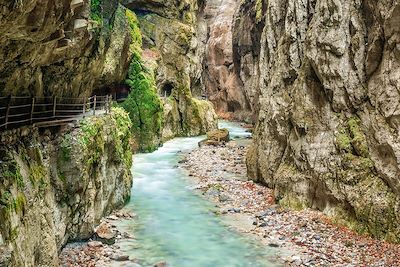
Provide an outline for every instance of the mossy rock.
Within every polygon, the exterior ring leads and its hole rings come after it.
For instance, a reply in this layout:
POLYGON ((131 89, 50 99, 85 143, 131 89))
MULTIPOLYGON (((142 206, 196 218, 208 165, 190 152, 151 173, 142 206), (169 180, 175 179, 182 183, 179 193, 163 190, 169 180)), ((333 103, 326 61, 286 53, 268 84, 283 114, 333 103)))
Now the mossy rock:
POLYGON ((228 142, 230 139, 229 130, 225 128, 223 129, 219 129, 207 132, 207 139, 210 140, 220 142, 228 142))

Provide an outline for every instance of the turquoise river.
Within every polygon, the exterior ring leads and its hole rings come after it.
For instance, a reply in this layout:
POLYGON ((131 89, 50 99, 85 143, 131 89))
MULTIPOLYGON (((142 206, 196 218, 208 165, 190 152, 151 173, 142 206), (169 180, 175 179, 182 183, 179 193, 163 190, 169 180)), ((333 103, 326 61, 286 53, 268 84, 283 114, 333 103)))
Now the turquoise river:
MULTIPOLYGON (((132 235, 134 239, 123 239, 117 243, 125 254, 140 260, 140 266, 152 266, 155 263, 163 261, 167 262, 168 266, 181 267, 216 267, 279 266, 274 259, 278 253, 275 249, 261 245, 258 241, 242 235, 230 229, 221 217, 215 214, 215 206, 192 190, 190 180, 187 174, 184 170, 177 168, 178 161, 182 160, 182 153, 195 149, 204 137, 195 137, 191 138, 177 138, 166 143, 159 149, 152 153, 135 155, 132 169, 134 180, 131 200, 125 208, 132 210, 137 216, 134 220, 126 220, 119 223, 118 228, 132 235)), ((240 139, 250 135, 236 123, 220 122, 220 128, 228 128, 233 138, 240 139)), ((119 263, 113 266, 139 266, 133 263, 119 263)))

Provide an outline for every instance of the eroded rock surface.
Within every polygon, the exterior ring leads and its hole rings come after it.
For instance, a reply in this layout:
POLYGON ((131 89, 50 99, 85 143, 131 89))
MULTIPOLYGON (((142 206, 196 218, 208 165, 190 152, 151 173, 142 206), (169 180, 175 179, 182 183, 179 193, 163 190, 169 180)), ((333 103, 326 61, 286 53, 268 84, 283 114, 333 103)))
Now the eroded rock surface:
MULTIPOLYGON (((235 11, 239 3, 239 0, 214 0, 206 2, 203 15, 207 22, 208 31, 203 74, 203 78, 206 91, 208 98, 213 102, 217 112, 221 113, 232 112, 245 112, 250 109, 249 104, 243 90, 241 82, 234 68, 232 29, 235 11)), ((241 31, 240 35, 245 34, 241 31)))
POLYGON ((166 140, 178 136, 192 136, 202 134, 217 127, 215 114, 212 104, 200 98, 202 89, 201 77, 203 52, 204 48, 199 40, 200 32, 204 32, 203 25, 198 17, 199 7, 197 1, 162 1, 161 5, 159 1, 146 1, 130 0, 125 4, 137 13, 141 30, 143 34, 143 43, 144 47, 143 58, 156 74, 156 82, 159 95, 163 97, 164 111, 164 122, 162 134, 162 139, 166 140))
MULTIPOLYGON (((130 121, 127 114, 120 109, 116 109, 113 114, 97 118, 89 118, 83 121, 80 128, 66 128, 62 135, 54 135, 49 132, 39 135, 37 131, 30 135, 20 139, 16 143, 1 147, 0 152, 1 163, 0 174, 0 230, 1 236, 0 253, 3 246, 11 251, 11 266, 59 266, 58 251, 69 241, 87 239, 91 237, 95 228, 99 224, 102 217, 111 213, 114 209, 122 207, 130 196, 132 181, 130 169, 132 162, 132 155, 130 147, 130 121)), ((2 252, 2 257, 7 255, 2 252)))
POLYGON ((274 189, 276 198, 283 204, 299 207, 313 207, 337 218, 343 218, 358 230, 368 232, 377 237, 400 242, 400 139, 399 135, 400 127, 400 56, 400 3, 391 0, 373 1, 316 0, 312 1, 257 1, 247 0, 242 3, 235 16, 242 19, 235 24, 234 36, 242 36, 235 41, 240 71, 247 95, 258 103, 258 122, 255 130, 254 143, 248 154, 247 163, 250 176, 274 189))
POLYGON ((74 5, 69 1, 30 0, 26 1, 14 1, 2 0, 0 4, 1 8, 0 13, 0 95, 37 96, 71 96, 76 97, 89 96, 95 88, 121 82, 125 79, 131 56, 129 52, 129 46, 131 39, 129 27, 122 7, 117 1, 109 0, 99 1, 103 4, 94 12, 90 10, 94 8, 89 1, 74 1, 79 4, 74 5))

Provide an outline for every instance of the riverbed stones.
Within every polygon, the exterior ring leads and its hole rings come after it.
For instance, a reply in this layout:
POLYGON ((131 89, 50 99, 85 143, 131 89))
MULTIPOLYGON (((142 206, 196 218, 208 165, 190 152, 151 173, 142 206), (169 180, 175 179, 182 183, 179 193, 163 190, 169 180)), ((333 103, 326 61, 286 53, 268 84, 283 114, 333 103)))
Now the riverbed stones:
POLYGON ((227 220, 233 224, 238 231, 257 237, 267 246, 280 245, 279 251, 290 251, 289 255, 282 255, 281 259, 289 266, 297 266, 300 262, 301 266, 400 266, 400 260, 397 256, 400 252, 400 246, 376 240, 359 235, 344 227, 336 226, 325 216, 320 212, 310 210, 300 211, 291 211, 270 201, 275 196, 273 191, 259 184, 249 181, 238 179, 243 174, 233 175, 235 167, 243 170, 247 167, 243 164, 233 166, 228 164, 238 157, 245 157, 247 147, 241 148, 229 144, 225 146, 210 147, 204 146, 186 155, 187 162, 180 165, 188 170, 194 175, 189 178, 197 183, 193 188, 204 191, 212 185, 221 188, 220 194, 228 194, 233 200, 227 203, 214 198, 208 198, 218 203, 221 216, 227 216, 227 220), (233 207, 239 208, 241 213, 228 212, 228 210, 233 211, 233 207), (262 223, 263 227, 256 227, 262 223))

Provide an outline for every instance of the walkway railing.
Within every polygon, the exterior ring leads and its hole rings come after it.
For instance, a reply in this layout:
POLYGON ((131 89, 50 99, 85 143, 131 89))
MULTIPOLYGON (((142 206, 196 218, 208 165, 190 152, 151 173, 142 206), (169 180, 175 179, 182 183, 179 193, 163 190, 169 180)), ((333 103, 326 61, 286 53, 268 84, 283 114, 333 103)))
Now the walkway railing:
POLYGON ((49 126, 62 124, 77 120, 87 116, 92 116, 100 114, 109 113, 110 111, 112 101, 112 97, 108 95, 106 96, 93 96, 89 98, 45 97, 20 97, 16 96, 0 97, 0 131, 19 127, 27 125, 42 126, 49 126))

